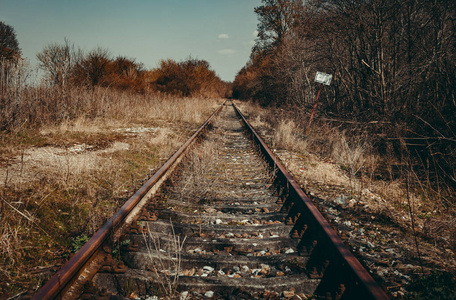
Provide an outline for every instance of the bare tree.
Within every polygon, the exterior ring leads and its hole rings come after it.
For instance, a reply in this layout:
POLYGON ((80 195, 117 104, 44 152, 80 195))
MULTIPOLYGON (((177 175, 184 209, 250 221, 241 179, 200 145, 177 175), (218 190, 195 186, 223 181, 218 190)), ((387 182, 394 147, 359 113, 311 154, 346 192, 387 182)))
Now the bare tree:
POLYGON ((295 0, 262 0, 263 5, 255 8, 255 13, 257 14, 259 21, 257 28, 258 32, 258 39, 255 48, 264 49, 279 45, 293 26, 297 13, 301 10, 299 9, 302 5, 302 2, 295 0))
POLYGON ((41 52, 37 54, 37 58, 40 63, 40 68, 44 70, 49 78, 49 79, 54 85, 65 86, 71 73, 72 69, 75 65, 82 57, 82 49, 75 50, 74 45, 70 43, 68 39, 65 38, 63 46, 55 43, 50 44, 44 48, 41 52))

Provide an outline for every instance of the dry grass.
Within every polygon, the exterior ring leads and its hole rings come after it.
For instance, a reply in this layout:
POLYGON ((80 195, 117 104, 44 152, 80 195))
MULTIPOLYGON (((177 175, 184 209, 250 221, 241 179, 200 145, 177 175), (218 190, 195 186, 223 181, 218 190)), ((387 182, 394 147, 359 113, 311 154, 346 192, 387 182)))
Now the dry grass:
POLYGON ((178 295, 177 289, 179 277, 182 272, 182 254, 184 245, 186 240, 186 236, 182 237, 176 234, 171 220, 170 220, 172 236, 164 245, 160 234, 151 230, 147 222, 147 233, 143 233, 144 240, 148 251, 148 255, 149 263, 154 272, 156 278, 158 282, 161 292, 160 294, 164 295, 163 299, 176 299, 178 295))
POLYGON ((35 288, 50 276, 54 265, 61 265, 73 248, 72 243, 81 235, 90 235, 99 228, 150 175, 167 158, 178 148, 215 108, 220 101, 212 99, 181 98, 156 95, 142 95, 96 87, 93 91, 69 86, 66 90, 43 86, 30 88, 25 81, 15 85, 10 82, 8 88, 3 90, 2 106, 0 143, 0 298, 31 288, 35 288))
POLYGON ((174 189, 174 191, 179 200, 189 200, 193 202, 197 199, 211 199, 211 198, 217 185, 217 177, 210 175, 214 175, 214 171, 216 161, 218 154, 218 147, 220 147, 220 143, 212 141, 205 141, 204 144, 192 150, 187 156, 185 167, 184 169, 178 185, 174 189))
POLYGON ((59 126, 70 128, 79 125, 87 124, 87 119, 92 120, 99 118, 113 122, 121 120, 130 123, 137 123, 152 119, 159 119, 171 121, 180 121, 192 123, 200 123, 207 108, 207 103, 204 99, 192 98, 185 99, 164 95, 147 93, 142 95, 132 92, 119 91, 107 88, 98 88, 90 89, 68 85, 64 86, 33 85, 36 81, 36 72, 21 61, 15 65, 8 66, 8 78, 0 78, 1 95, 0 102, 3 111, 0 117, 0 131, 19 132, 25 129, 36 128, 44 125, 59 126))
POLYGON ((299 128, 293 120, 280 120, 274 133, 273 140, 274 142, 273 147, 281 149, 289 149, 299 151, 304 151, 307 147, 307 140, 303 139, 299 134, 300 133, 299 128))
POLYGON ((392 153, 392 149, 386 149, 386 155, 381 155, 374 147, 373 138, 357 127, 350 132, 335 126, 329 122, 319 121, 315 123, 309 135, 305 135, 305 117, 296 114, 296 109, 291 112, 264 109, 255 104, 241 103, 241 109, 253 122, 260 125, 260 131, 269 132, 265 137, 276 149, 286 149, 277 152, 283 159, 288 168, 307 186, 317 186, 322 193, 334 189, 347 195, 358 203, 365 203, 375 213, 384 214, 405 228, 411 228, 411 217, 416 223, 417 233, 435 241, 436 245, 456 251, 456 241, 454 233, 456 229, 454 222, 449 222, 456 211, 455 207, 449 207, 440 201, 435 200, 440 198, 421 180, 412 171, 410 177, 409 193, 407 193, 405 177, 406 166, 402 166, 392 153), (398 168, 403 168, 402 174, 398 168))

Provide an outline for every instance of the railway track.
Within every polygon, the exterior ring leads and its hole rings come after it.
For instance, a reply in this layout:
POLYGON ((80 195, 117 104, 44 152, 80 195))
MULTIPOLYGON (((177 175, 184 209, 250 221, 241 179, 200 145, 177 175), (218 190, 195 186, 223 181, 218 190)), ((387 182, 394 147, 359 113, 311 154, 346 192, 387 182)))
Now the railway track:
POLYGON ((112 299, 135 298, 149 299, 153 296, 166 298, 197 299, 302 299, 311 296, 323 299, 388 299, 386 295, 346 247, 308 198, 243 117, 234 105, 223 104, 195 134, 94 236, 48 283, 39 290, 33 299, 112 299))

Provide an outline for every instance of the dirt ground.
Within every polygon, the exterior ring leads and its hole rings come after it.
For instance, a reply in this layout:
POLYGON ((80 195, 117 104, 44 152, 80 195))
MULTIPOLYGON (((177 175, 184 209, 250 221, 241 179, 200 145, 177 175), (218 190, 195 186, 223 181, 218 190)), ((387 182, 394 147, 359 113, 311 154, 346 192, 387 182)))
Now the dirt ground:
MULTIPOLYGON (((415 281, 431 274, 456 273, 456 222, 450 210, 443 210, 441 206, 424 201, 414 194, 408 195, 404 184, 398 181, 371 180, 362 176, 351 176, 349 170, 331 157, 323 157, 307 149, 305 133, 286 133, 294 136, 291 142, 283 141, 283 136, 278 136, 281 129, 271 124, 268 111, 262 111, 257 107, 249 108, 247 104, 239 103, 247 113, 249 119, 297 181, 359 260, 368 268, 373 276, 388 292, 392 298, 401 299, 410 297, 411 284, 415 281)), ((429 281, 428 285, 434 288, 441 283, 429 281)), ((448 289, 454 289, 453 282, 448 283, 448 289)))
POLYGON ((197 100, 183 99, 181 106, 169 109, 169 113, 161 112, 157 117, 128 120, 101 119, 89 120, 75 120, 68 123, 28 132, 1 136, 0 155, 0 270, 0 300, 37 288, 50 277, 83 242, 95 231, 181 146, 220 103, 220 99, 202 100, 202 104, 188 108, 197 100), (177 108, 186 119, 179 118, 175 113, 177 108))

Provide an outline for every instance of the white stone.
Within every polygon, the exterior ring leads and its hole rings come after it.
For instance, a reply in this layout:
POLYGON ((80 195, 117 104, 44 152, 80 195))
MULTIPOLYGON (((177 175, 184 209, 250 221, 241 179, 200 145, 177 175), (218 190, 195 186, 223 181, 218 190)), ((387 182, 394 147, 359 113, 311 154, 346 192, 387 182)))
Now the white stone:
POLYGON ((209 266, 204 266, 203 269, 204 272, 209 274, 210 273, 214 271, 214 268, 209 266))
POLYGON ((257 275, 261 270, 262 269, 252 269, 252 273, 253 275, 257 275))
POLYGON ((286 253, 284 254, 290 254, 296 252, 291 248, 290 248, 284 252, 286 253))
POLYGON ((180 300, 186 300, 188 296, 189 292, 188 291, 185 291, 181 292, 180 296, 180 300))
POLYGON ((334 201, 335 202, 338 204, 342 205, 346 205, 347 201, 347 197, 345 195, 341 195, 341 196, 336 198, 334 201))

